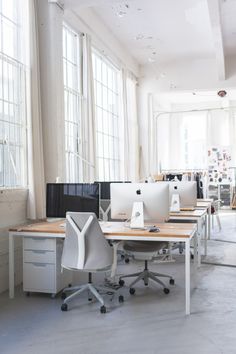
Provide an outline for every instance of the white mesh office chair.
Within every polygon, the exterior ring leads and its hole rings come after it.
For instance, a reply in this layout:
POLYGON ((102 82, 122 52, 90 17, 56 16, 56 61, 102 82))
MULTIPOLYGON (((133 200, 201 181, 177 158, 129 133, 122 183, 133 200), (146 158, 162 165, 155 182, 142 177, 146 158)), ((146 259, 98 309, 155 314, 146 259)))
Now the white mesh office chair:
POLYGON ((123 247, 125 251, 135 258, 133 259, 142 260, 145 262, 145 267, 143 271, 122 276, 119 279, 119 283, 122 287, 124 284, 124 278, 133 277, 138 277, 129 285, 130 289, 130 294, 134 294, 136 290, 132 287, 140 280, 143 280, 145 285, 148 286, 149 279, 161 285, 165 294, 169 294, 169 290, 166 286, 158 277, 162 277, 169 278, 170 285, 174 285, 174 280, 171 276, 164 274, 153 272, 148 269, 148 261, 154 259, 158 251, 162 249, 167 247, 165 242, 154 242, 128 241, 130 242, 125 242, 123 247))
MULTIPOLYGON (((68 212, 66 218, 66 235, 63 250, 61 264, 63 268, 85 272, 89 273, 89 280, 87 284, 67 288, 63 290, 62 297, 64 301, 61 307, 61 311, 67 311, 68 307, 68 303, 84 291, 89 291, 89 293, 94 295, 97 300, 101 303, 100 312, 105 314, 106 310, 103 297, 99 293, 99 291, 104 291, 112 294, 116 292, 117 288, 113 289, 109 287, 100 287, 92 285, 92 273, 112 271, 113 274, 116 267, 116 247, 112 248, 104 237, 101 229, 95 214, 91 213, 68 212), (70 296, 66 297, 66 292, 70 292, 74 291, 70 296)), ((123 296, 119 296, 119 302, 123 302, 123 296)), ((91 300, 91 295, 88 299, 91 300)))

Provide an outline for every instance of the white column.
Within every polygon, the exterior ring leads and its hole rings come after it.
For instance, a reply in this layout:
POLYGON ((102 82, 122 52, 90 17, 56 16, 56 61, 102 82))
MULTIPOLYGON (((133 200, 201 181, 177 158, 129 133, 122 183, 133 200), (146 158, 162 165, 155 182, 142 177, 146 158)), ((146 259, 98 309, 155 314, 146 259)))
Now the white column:
POLYGON ((43 129, 43 140, 45 163, 45 176, 46 182, 54 182, 58 175, 64 182, 65 169, 65 165, 64 110, 63 72, 63 58, 62 35, 63 13, 62 9, 54 3, 50 3, 46 0, 37 0, 39 36, 39 51, 41 86, 42 115, 43 129))

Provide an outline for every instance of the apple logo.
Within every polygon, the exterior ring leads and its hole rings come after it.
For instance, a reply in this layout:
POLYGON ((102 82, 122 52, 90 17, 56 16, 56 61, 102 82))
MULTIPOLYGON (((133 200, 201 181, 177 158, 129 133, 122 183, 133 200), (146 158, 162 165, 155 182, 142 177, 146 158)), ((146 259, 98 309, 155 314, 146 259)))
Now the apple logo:
POLYGON ((136 192, 137 195, 141 195, 141 190, 139 188, 136 192))

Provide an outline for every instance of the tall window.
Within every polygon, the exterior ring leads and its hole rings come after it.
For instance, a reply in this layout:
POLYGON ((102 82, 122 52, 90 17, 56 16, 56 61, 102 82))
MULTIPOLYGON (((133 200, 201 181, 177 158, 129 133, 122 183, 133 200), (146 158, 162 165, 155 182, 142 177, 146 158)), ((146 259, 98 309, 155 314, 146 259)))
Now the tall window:
POLYGON ((119 180, 122 178, 121 173, 121 152, 120 154, 122 123, 120 116, 119 109, 120 91, 119 87, 120 83, 120 72, 115 66, 102 55, 95 50, 93 50, 93 65, 95 97, 96 136, 96 153, 98 174, 97 179, 107 181, 119 180))
POLYGON ((63 29, 63 60, 64 82, 65 131, 66 166, 66 178, 67 182, 77 182, 82 180, 82 162, 80 157, 81 155, 81 122, 82 100, 82 56, 81 39, 80 35, 64 24, 63 29))
POLYGON ((25 48, 26 38, 27 32, 25 27, 27 12, 28 0, 0 0, 0 187, 17 187, 27 185, 26 174, 26 73, 27 75, 25 48))

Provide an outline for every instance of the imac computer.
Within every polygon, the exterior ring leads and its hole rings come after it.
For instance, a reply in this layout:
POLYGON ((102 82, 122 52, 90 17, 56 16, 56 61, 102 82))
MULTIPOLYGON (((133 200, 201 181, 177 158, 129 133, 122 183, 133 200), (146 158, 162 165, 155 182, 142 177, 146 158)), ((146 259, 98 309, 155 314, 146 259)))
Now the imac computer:
POLYGON ((197 203, 197 186, 195 181, 181 181, 177 182, 171 181, 172 182, 168 182, 169 186, 170 196, 170 211, 177 212, 179 212, 181 209, 192 210, 194 209, 197 203))
POLYGON ((132 183, 129 181, 95 181, 95 183, 99 184, 100 205, 99 209, 100 215, 100 219, 104 221, 106 221, 111 220, 111 216, 110 209, 111 208, 110 203, 110 187, 111 183, 132 183))
POLYGON ((111 215, 112 219, 126 220, 130 218, 130 228, 144 228, 144 220, 148 222, 166 222, 169 218, 169 185, 161 182, 159 183, 127 183, 118 184, 120 183, 111 184, 111 215))
POLYGON ((95 184, 83 183, 47 183, 46 214, 47 218, 66 218, 66 211, 89 212, 94 212, 99 218, 99 185, 94 183, 95 184))

